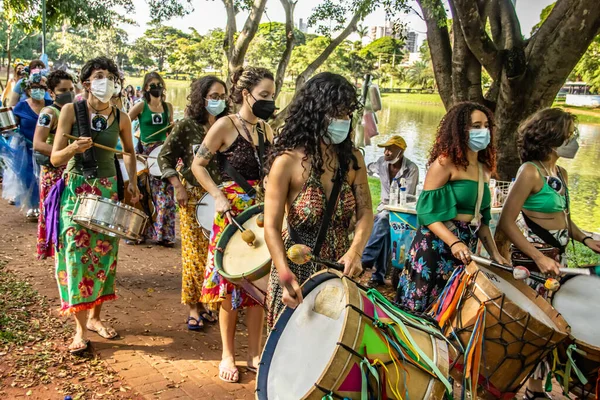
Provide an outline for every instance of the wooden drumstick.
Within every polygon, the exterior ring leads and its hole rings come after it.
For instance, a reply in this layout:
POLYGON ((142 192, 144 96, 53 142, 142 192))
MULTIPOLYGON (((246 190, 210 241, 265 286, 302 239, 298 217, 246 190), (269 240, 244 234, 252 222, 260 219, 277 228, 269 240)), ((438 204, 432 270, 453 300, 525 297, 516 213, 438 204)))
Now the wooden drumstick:
POLYGON ((297 297, 294 287, 292 286, 293 276, 291 272, 292 271, 287 270, 280 274, 280 280, 284 287, 285 287, 292 298, 296 299, 297 297))
POLYGON ((311 249, 307 246, 302 244, 295 244, 290 247, 287 252, 287 257, 293 262, 298 265, 302 265, 308 262, 313 262, 322 264, 326 266, 340 271, 344 271, 344 265, 340 263, 322 259, 314 256, 311 249))
MULTIPOLYGON (((131 154, 126 152, 120 151, 113 148, 96 143, 93 142, 93 146, 104 150, 112 152, 117 154, 121 154, 130 156, 131 154)), ((73 140, 77 140, 81 139, 81 137, 77 137, 64 133, 63 134, 64 136, 69 139, 73 140)))
POLYGON ((173 127, 175 123, 176 122, 172 122, 172 123, 156 132, 152 134, 145 138, 146 139, 148 139, 161 133, 173 127))

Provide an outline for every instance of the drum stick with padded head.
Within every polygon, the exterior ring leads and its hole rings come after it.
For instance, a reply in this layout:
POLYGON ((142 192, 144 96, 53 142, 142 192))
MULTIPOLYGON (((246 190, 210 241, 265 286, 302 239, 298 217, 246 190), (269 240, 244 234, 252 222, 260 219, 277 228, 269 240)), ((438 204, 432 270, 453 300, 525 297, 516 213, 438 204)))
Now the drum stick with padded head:
POLYGON ((489 259, 474 255, 471 255, 471 259, 476 262, 488 266, 490 266, 507 271, 512 272, 513 276, 516 280, 523 280, 529 278, 540 283, 543 283, 545 288, 550 291, 554 291, 559 290, 560 284, 555 278, 547 278, 535 272, 530 272, 527 268, 520 266, 514 267, 507 265, 497 263, 489 259))
POLYGON ((296 264, 302 265, 308 262, 313 262, 317 263, 322 264, 330 268, 342 271, 344 270, 344 265, 340 263, 322 259, 314 256, 311 248, 305 245, 301 244, 295 244, 288 249, 287 253, 288 259, 289 259, 296 264))
POLYGON ((291 297, 295 299, 297 298, 295 290, 293 286, 292 287, 293 275, 290 270, 287 270, 280 274, 280 280, 283 285, 287 290, 291 297))
MULTIPOLYGON (((130 156, 131 154, 129 153, 120 151, 113 148, 96 143, 93 143, 93 146, 104 150, 112 152, 118 154, 122 154, 130 156)), ((65 133, 62 134, 67 138, 71 140, 76 140, 81 139, 80 137, 76 137, 65 133)))
POLYGON ((592 265, 590 266, 583 267, 577 268, 559 268, 559 272, 569 275, 583 275, 596 276, 600 277, 600 266, 596 265, 596 266, 592 265))

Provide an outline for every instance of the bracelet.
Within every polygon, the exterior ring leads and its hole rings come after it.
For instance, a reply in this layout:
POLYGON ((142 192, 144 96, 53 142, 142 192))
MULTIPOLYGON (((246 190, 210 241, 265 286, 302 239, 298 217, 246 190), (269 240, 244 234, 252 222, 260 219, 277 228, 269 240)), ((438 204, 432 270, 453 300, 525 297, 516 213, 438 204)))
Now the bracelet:
POLYGON ((587 236, 583 238, 581 242, 581 243, 585 245, 585 240, 590 239, 594 240, 593 239, 593 237, 589 236, 587 236))
POLYGON ((460 240, 457 240, 457 241, 450 245, 450 249, 452 249, 453 246, 459 243, 464 243, 460 240))

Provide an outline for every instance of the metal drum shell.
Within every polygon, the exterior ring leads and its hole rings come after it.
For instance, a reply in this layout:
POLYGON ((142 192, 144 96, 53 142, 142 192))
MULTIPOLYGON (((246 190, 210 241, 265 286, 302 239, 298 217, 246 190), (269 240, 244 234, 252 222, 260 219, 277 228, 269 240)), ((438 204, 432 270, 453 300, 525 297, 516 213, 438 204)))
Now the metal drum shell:
POLYGON ((0 131, 7 131, 17 129, 18 125, 15 118, 12 107, 2 107, 0 110, 0 131))

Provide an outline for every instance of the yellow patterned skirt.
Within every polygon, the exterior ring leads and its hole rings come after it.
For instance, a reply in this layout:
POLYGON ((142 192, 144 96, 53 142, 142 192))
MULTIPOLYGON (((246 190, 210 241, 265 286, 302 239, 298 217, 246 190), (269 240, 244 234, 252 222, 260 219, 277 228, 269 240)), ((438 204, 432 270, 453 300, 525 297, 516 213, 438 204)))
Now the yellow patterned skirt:
POLYGON ((203 234, 201 229, 197 221, 195 212, 196 204, 205 193, 204 189, 200 187, 192 187, 183 183, 187 188, 188 202, 186 207, 180 207, 180 221, 182 264, 182 303, 187 305, 199 303, 201 297, 205 271, 205 264, 207 259, 208 241, 203 234))

